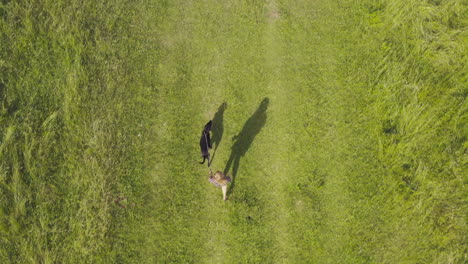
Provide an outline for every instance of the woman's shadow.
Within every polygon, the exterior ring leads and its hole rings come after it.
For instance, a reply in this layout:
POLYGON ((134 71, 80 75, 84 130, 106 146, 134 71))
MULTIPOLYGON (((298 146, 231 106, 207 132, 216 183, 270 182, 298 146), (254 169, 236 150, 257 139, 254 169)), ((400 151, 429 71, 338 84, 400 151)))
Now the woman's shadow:
POLYGON ((262 127, 265 125, 267 117, 266 111, 270 100, 266 97, 261 101, 260 105, 253 115, 247 120, 242 129, 240 133, 233 137, 232 141, 236 140, 235 141, 231 149, 231 154, 224 170, 224 174, 227 174, 230 170, 232 165, 232 180, 227 194, 231 193, 235 186, 236 177, 238 170, 241 157, 243 157, 248 150, 257 134, 261 131, 262 127))
POLYGON ((212 155, 211 162, 213 161, 216 153, 216 151, 220 144, 223 135, 224 129, 223 124, 224 112, 227 108, 227 104, 225 101, 218 109, 218 110, 215 114, 212 120, 213 122, 213 135, 211 139, 211 143, 216 145, 212 155))

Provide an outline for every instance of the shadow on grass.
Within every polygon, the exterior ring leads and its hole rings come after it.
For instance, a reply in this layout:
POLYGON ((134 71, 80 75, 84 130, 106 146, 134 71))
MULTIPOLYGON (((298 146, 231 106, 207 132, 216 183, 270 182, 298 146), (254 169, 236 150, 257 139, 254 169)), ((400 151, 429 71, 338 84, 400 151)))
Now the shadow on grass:
POLYGON ((228 190, 228 195, 232 192, 235 187, 235 183, 241 157, 243 157, 250 147, 255 137, 259 133, 266 122, 267 116, 266 111, 270 100, 266 96, 262 101, 260 105, 253 115, 247 120, 239 134, 233 137, 234 144, 233 144, 231 153, 223 173, 227 174, 230 170, 232 165, 232 181, 228 190))
POLYGON ((0 80, 0 102, 4 102, 3 101, 5 97, 5 86, 0 80))
POLYGON ((224 116, 224 112, 227 108, 227 103, 225 102, 221 104, 214 116, 212 120, 213 122, 213 135, 211 139, 211 144, 216 144, 211 160, 211 162, 213 162, 216 152, 217 149, 220 144, 223 134, 224 130, 223 121, 224 116))

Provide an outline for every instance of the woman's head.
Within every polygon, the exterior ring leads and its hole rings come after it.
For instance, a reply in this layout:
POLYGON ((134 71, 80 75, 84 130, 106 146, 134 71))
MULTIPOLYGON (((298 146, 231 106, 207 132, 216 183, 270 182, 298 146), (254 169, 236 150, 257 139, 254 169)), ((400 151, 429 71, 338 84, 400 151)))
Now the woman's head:
POLYGON ((221 185, 226 185, 229 181, 230 183, 230 181, 229 177, 226 177, 221 171, 217 171, 213 176, 214 180, 220 184, 221 185))

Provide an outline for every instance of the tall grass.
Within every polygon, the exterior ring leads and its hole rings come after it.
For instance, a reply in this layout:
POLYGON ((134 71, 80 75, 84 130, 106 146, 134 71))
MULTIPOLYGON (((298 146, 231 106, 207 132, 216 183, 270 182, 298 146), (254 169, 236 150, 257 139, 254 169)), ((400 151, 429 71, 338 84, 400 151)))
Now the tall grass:
POLYGON ((146 74, 143 67, 147 60, 141 52, 144 44, 140 35, 143 25, 137 28, 134 22, 140 6, 132 1, 121 2, 31 1, 7 1, 0 4, 0 85, 1 107, 0 128, 2 137, 0 151, 0 263, 71 263, 118 259, 121 247, 114 235, 132 218, 129 210, 120 206, 135 207, 144 191, 147 171, 151 154, 147 146, 151 127, 151 117, 156 112, 155 103, 150 100, 155 91, 143 78, 146 74), (116 203, 119 196, 128 198, 116 203))
MULTIPOLYGON (((344 86, 350 87, 350 96, 355 93, 367 103, 351 117, 362 127, 368 128, 362 131, 372 138, 375 145, 376 168, 368 171, 350 166, 355 171, 348 187, 358 203, 351 206, 355 218, 372 229, 351 228, 356 240, 369 242, 358 246, 366 260, 393 263, 409 262, 462 263, 466 260, 466 224, 467 198, 466 194, 467 156, 467 82, 466 47, 467 5, 461 1, 376 1, 362 2, 350 1, 351 6, 357 7, 354 19, 361 25, 345 37, 350 44, 345 49, 347 76, 344 86), (358 176, 364 172, 370 178, 358 176)), ((355 146, 353 153, 362 147, 355 146)))

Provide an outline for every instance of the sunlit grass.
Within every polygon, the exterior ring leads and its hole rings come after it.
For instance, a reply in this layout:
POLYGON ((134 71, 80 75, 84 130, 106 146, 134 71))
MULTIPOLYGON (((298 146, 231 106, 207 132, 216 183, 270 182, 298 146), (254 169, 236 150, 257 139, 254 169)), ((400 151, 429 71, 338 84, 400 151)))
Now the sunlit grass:
POLYGON ((133 1, 109 3, 62 1, 2 1, 0 8, 0 263, 423 263, 462 263, 466 261, 467 161, 466 5, 461 1, 382 0, 378 1, 210 1, 133 1), (213 169, 236 171, 228 202, 222 201, 221 191, 209 184, 206 165, 199 165, 198 137, 205 122, 213 118, 218 121, 213 169), (262 111, 261 102, 268 99, 262 111))

